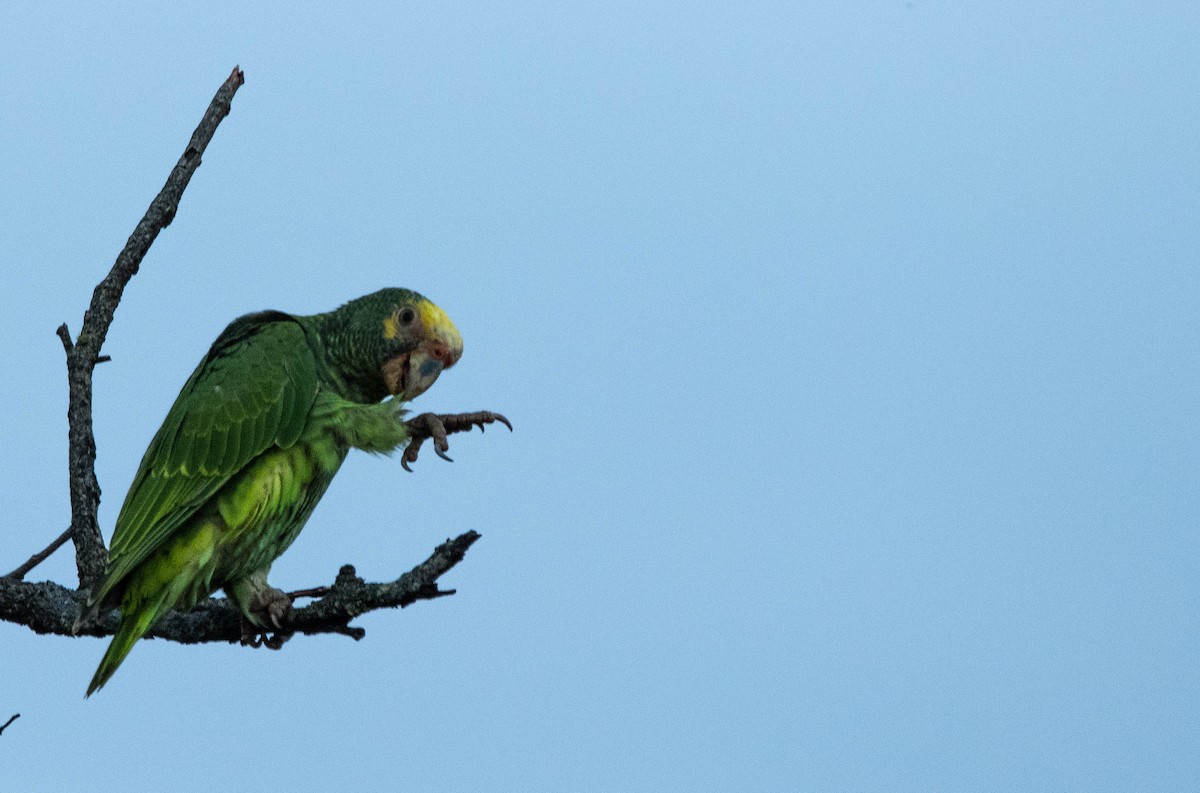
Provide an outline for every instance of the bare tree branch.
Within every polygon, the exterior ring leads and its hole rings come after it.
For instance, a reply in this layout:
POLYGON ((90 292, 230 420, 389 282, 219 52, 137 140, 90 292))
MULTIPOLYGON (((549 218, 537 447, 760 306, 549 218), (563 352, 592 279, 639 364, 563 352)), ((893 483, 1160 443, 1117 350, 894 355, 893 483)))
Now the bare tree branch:
MULTIPOLYGON (((287 627, 290 632, 307 634, 338 633, 361 639, 366 631, 349 623, 359 615, 383 608, 402 608, 420 600, 427 600, 454 594, 453 590, 438 590, 437 580, 464 558, 466 551, 482 535, 469 531, 438 546, 428 559, 392 582, 368 583, 359 577, 352 565, 343 566, 324 596, 304 607, 295 610, 287 627)), ((37 633, 71 636, 74 622, 87 607, 87 592, 70 589, 51 581, 32 583, 5 577, 0 580, 0 619, 25 625, 37 633)), ((225 598, 209 598, 188 612, 171 611, 146 635, 186 644, 222 641, 235 642, 241 639, 241 619, 239 610, 225 598)), ((112 636, 119 625, 119 611, 111 608, 80 628, 79 635, 112 636)))
POLYGON ((106 552, 98 524, 97 514, 101 491, 94 470, 96 451, 92 425, 92 373, 124 288, 139 268, 143 258, 160 231, 173 221, 183 192, 201 161, 201 157, 220 123, 230 111, 232 98, 244 81, 243 72, 236 66, 214 97, 183 154, 169 175, 166 182, 129 238, 108 275, 96 286, 78 338, 72 344, 65 324, 57 330, 66 348, 69 389, 69 462, 72 521, 71 530, 75 545, 80 588, 89 588, 104 575, 106 552))
POLYGON ((0 726, 0 734, 2 734, 7 727, 15 720, 20 717, 19 713, 15 714, 6 721, 4 725, 0 726))

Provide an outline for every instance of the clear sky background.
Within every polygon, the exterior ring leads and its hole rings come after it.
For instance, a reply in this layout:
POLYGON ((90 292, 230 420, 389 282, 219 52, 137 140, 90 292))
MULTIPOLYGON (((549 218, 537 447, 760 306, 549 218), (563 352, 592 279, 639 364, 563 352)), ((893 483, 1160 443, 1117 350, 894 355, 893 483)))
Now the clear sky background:
MULTIPOLYGON (((191 369, 226 322, 253 309, 319 312, 386 285, 416 288, 446 309, 465 336, 465 358, 414 406, 444 412, 484 408, 506 412, 517 429, 452 438, 453 466, 426 453, 410 476, 393 460, 354 453, 272 580, 287 590, 329 583, 344 562, 374 581, 397 577, 449 536, 474 528, 484 537, 443 581, 457 596, 361 618, 367 638, 297 637, 280 652, 143 641, 97 697, 81 696, 105 646, 0 623, 0 719, 23 714, 0 738, 0 787, 6 790, 884 791, 1193 790, 1200 775, 1199 597, 1200 354, 1200 13, 1193 4, 897 1, 878 3, 417 3, 146 8, 79 4, 8 5, 0 25, 0 264, 3 274, 3 572, 16 566, 67 526, 66 386, 58 323, 77 329, 91 294, 177 159, 210 98, 236 63, 247 77, 170 226, 154 245, 119 308, 96 380, 95 418, 106 538, 143 451, 191 369)), ((30 575, 74 584, 73 554, 66 548, 30 575)))

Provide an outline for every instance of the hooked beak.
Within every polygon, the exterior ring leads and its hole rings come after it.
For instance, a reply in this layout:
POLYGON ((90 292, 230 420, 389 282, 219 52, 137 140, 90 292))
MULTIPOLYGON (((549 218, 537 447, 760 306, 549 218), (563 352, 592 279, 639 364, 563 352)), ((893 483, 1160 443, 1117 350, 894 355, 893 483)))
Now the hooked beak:
POLYGON ((406 370, 402 384, 402 390, 392 392, 403 400, 408 402, 428 390, 447 366, 446 358, 430 352, 424 344, 408 355, 406 370))
POLYGON ((430 388, 443 370, 452 367, 461 357, 463 348, 461 337, 452 322, 435 306, 427 302, 421 306, 422 319, 426 321, 427 336, 413 351, 393 358, 385 363, 383 372, 386 385, 390 393, 404 401, 412 400, 430 388))
POLYGON ((429 353, 423 346, 409 352, 386 361, 384 368, 384 379, 389 392, 404 401, 411 400, 428 390, 434 383, 446 365, 443 359, 429 353))

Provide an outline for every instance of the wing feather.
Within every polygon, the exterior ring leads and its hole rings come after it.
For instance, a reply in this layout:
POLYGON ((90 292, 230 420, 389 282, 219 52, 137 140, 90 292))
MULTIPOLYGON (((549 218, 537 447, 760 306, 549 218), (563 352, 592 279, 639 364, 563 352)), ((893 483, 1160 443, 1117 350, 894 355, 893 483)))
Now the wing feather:
POLYGON ((238 319, 223 332, 186 383, 143 458, 120 513, 112 540, 106 577, 92 599, 100 603, 132 570, 171 537, 180 527, 205 506, 217 491, 264 450, 293 445, 302 433, 318 387, 316 360, 303 329, 293 317, 277 312, 267 312, 238 319))

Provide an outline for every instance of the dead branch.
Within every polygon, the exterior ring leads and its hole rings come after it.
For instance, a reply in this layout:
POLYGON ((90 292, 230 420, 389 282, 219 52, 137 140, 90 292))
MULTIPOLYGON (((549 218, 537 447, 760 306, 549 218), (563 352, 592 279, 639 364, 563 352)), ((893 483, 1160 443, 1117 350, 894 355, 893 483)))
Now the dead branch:
POLYGON ((68 528, 44 549, 33 555, 24 563, 4 577, 21 580, 29 571, 51 555, 68 540, 72 537, 72 529, 68 528))
MULTIPOLYGON (((378 583, 366 583, 350 565, 343 566, 323 597, 293 612, 288 628, 290 632, 307 634, 338 633, 360 639, 366 634, 363 629, 349 624, 359 615, 383 608, 402 608, 416 602, 453 594, 453 590, 439 590, 437 579, 462 560, 467 550, 482 535, 469 531, 438 546, 429 558, 394 581, 378 583)), ((31 583, 6 577, 0 580, 0 619, 26 626, 37 633, 71 636, 74 623, 86 606, 87 591, 73 590, 51 581, 31 583)), ((146 635, 186 644, 241 640, 240 613, 226 598, 209 598, 187 612, 170 612, 146 635)), ((78 635, 113 636, 119 624, 119 611, 111 608, 81 627, 78 635)))
POLYGON ((71 532, 75 545, 80 587, 89 588, 104 575, 106 551, 98 524, 97 513, 101 493, 94 469, 96 452, 92 421, 92 374, 125 286, 138 270, 145 255, 160 231, 172 222, 184 190, 201 162, 202 155, 220 123, 230 113, 232 97, 244 82, 243 72, 236 66, 213 98, 181 157, 131 235, 108 275, 97 285, 77 338, 72 343, 65 323, 57 330, 67 351, 70 492, 72 517, 71 532))

